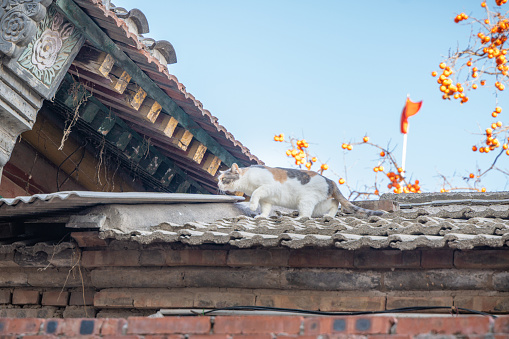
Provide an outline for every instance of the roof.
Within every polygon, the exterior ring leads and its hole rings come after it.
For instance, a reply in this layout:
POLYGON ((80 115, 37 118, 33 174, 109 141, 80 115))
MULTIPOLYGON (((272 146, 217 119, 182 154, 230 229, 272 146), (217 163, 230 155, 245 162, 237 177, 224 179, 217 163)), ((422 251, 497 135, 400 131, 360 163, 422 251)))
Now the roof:
MULTIPOLYGON (((411 250, 419 248, 440 249, 470 249, 478 247, 504 249, 509 245, 509 206, 506 192, 492 195, 478 195, 475 199, 457 200, 458 196, 448 195, 455 200, 437 201, 437 197, 447 199, 447 194, 419 195, 420 200, 401 204, 399 210, 379 216, 365 217, 340 213, 335 217, 309 218, 299 218, 290 213, 285 213, 267 218, 252 218, 235 197, 220 196, 202 200, 206 195, 160 195, 137 195, 126 193, 104 194, 80 192, 65 192, 60 194, 0 200, 0 215, 5 220, 37 210, 55 210, 71 206, 76 207, 75 202, 81 204, 82 210, 66 214, 68 227, 89 229, 93 226, 100 231, 99 238, 134 241, 142 244, 163 243, 178 243, 195 246, 212 244, 246 248, 260 247, 267 248, 334 248, 352 250, 365 248, 411 250), (102 216, 101 222, 89 222, 88 216, 102 216), (210 203, 189 205, 185 203, 191 201, 200 201, 210 203), (179 214, 189 215, 188 219, 180 219, 179 214), (164 202, 173 202, 172 207, 160 203, 164 202), (88 208, 99 203, 103 206, 88 208)), ((403 200, 405 196, 391 196, 395 199, 403 200)), ((42 216, 40 222, 45 222, 42 216)))
MULTIPOLYGON (((141 140, 149 140, 150 146, 157 150, 153 163, 161 162, 161 157, 166 157, 182 170, 179 174, 188 176, 211 193, 215 193, 215 170, 203 170, 203 164, 207 159, 202 156, 207 151, 219 157, 223 168, 237 162, 244 166, 263 163, 218 122, 218 118, 214 116, 168 71, 167 64, 176 62, 176 55, 171 43, 163 40, 159 41, 143 36, 148 32, 148 22, 140 10, 134 9, 130 11, 117 7, 108 1, 103 3, 99 0, 76 0, 77 7, 69 0, 60 0, 55 3, 65 13, 69 20, 85 34, 87 40, 68 72, 88 90, 103 106, 107 117, 111 111, 125 123, 127 127, 139 135, 141 140), (205 152, 201 147, 201 157, 191 141, 190 137, 207 147, 205 152), (178 120, 178 125, 170 125, 174 129, 168 130, 170 117, 178 120), (136 96, 140 88, 144 90, 141 101, 136 96), (83 11, 92 21, 79 15, 76 10, 83 11), (190 133, 185 135, 186 143, 183 147, 181 142, 185 131, 190 133), (191 149, 198 154, 198 158, 190 156, 191 149), (108 69, 96 68, 98 62, 108 69), (132 105, 132 100, 137 100, 137 105, 132 105), (147 113, 147 109, 158 107, 147 113), (113 64, 108 58, 115 59, 113 64), (99 28, 94 30, 93 25, 99 28)), ((65 100, 57 95, 53 108, 57 111, 65 108, 63 104, 65 100)))

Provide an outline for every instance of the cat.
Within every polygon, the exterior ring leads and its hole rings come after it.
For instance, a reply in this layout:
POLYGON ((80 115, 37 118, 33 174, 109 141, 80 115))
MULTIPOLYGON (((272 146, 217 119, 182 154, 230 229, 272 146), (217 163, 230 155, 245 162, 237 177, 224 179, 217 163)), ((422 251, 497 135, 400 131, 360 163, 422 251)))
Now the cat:
POLYGON ((300 217, 335 216, 340 204, 346 210, 361 213, 367 216, 374 215, 381 215, 387 212, 368 210, 354 205, 343 196, 334 182, 316 172, 304 170, 283 168, 275 168, 257 165, 241 168, 235 162, 230 169, 221 172, 218 178, 218 186, 221 191, 242 192, 251 197, 250 202, 250 209, 255 212, 260 206, 261 212, 260 217, 268 217, 271 211, 272 206, 276 205, 292 209, 297 209, 300 217))

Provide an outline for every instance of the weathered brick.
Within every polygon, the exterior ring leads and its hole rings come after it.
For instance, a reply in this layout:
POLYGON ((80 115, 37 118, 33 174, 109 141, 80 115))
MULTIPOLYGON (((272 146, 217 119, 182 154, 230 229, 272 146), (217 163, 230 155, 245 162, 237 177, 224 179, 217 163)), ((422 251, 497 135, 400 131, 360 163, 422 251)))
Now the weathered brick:
POLYGON ((339 269, 335 270, 321 269, 290 269, 282 272, 282 286, 288 288, 292 289, 296 288, 300 289, 317 290, 329 290, 340 291, 353 290, 357 291, 379 289, 380 285, 381 274, 376 272, 363 272, 339 269))
POLYGON ((130 334, 204 334, 209 333, 211 326, 210 317, 178 317, 156 318, 132 317, 128 319, 128 326, 127 333, 130 334))
POLYGON ((179 268, 164 268, 140 267, 138 268, 114 268, 96 269, 91 272, 91 281, 93 286, 97 288, 123 287, 127 288, 162 287, 183 287, 185 286, 183 270, 179 268))
POLYGON ((56 267, 72 267, 76 262, 77 258, 76 249, 67 249, 62 251, 48 257, 48 261, 52 265, 56 267))
POLYGON ((245 293, 235 293, 227 291, 223 292, 212 292, 209 291, 205 292, 199 292, 195 294, 194 299, 194 307, 216 308, 220 308, 236 306, 245 306, 254 305, 256 297, 255 294, 246 291, 245 293))
POLYGON ((299 293, 293 294, 278 294, 275 292, 272 294, 259 294, 256 299, 256 306, 275 307, 286 308, 309 309, 319 309, 320 307, 322 296, 315 294, 309 294, 303 293, 299 291, 299 293))
POLYGON ((493 276, 493 285, 495 289, 495 290, 500 291, 509 292, 509 272, 505 272, 494 273, 493 276))
POLYGON ((213 287, 236 288, 259 288, 263 289, 280 288, 280 272, 278 269, 264 268, 251 268, 205 267, 196 268, 192 267, 180 268, 180 270, 184 276, 183 282, 186 287, 213 287))
POLYGON ((78 291, 72 292, 69 301, 69 305, 81 306, 86 305, 93 305, 95 291, 89 290, 85 290, 84 292, 82 291, 78 291))
MULTIPOLYGON (((409 307, 426 306, 453 307, 453 298, 448 296, 438 297, 439 296, 418 297, 392 296, 388 296, 386 308, 389 309, 393 309, 409 307)), ((440 310, 432 310, 432 312, 440 312, 440 310)), ((444 311, 447 312, 447 310, 444 311)))
POLYGON ((355 251, 354 256, 354 266, 358 268, 420 268, 420 252, 418 251, 383 250, 365 250, 363 251, 355 251))
POLYGON ((469 251, 454 251, 454 266, 458 268, 469 268, 492 269, 509 269, 509 251, 505 250, 474 250, 469 251))
POLYGON ((103 251, 83 251, 82 256, 82 261, 81 263, 83 267, 88 267, 127 266, 139 266, 140 251, 134 250, 122 250, 114 251, 105 250, 103 251))
POLYGON ((40 292, 36 290, 25 290, 15 289, 13 293, 12 299, 12 303, 16 305, 35 305, 39 304, 40 298, 40 292))
POLYGON ((297 334, 300 332, 300 328, 302 317, 290 316, 216 316, 214 323, 214 333, 221 334, 268 334, 272 333, 277 334, 297 334))
POLYGON ((175 291, 164 289, 125 289, 119 290, 111 289, 109 290, 103 290, 95 294, 94 301, 94 306, 96 307, 105 308, 130 307, 150 309, 161 308, 177 308, 181 307, 186 308, 193 307, 194 301, 194 294, 180 290, 175 291))
MULTIPOLYGON (((176 334, 172 335, 146 335, 145 334, 144 339, 182 339, 191 338, 191 334, 190 336, 187 336, 179 334, 176 334)), ((209 335, 204 335, 205 337, 209 335)))
POLYGON ((26 269, 28 285, 36 287, 50 287, 61 288, 64 286, 68 288, 87 286, 91 285, 89 271, 82 267, 79 273, 76 267, 74 272, 70 272, 68 268, 48 268, 43 270, 34 269, 26 269))
POLYGON ((47 292, 43 292, 42 300, 41 304, 44 306, 65 306, 68 304, 69 296, 69 292, 61 291, 45 291, 47 292))
MULTIPOLYGON (((187 336, 187 339, 232 339, 232 336, 225 334, 194 334, 187 336)), ((271 339, 273 338, 269 338, 267 339, 271 339)))
POLYGON ((166 264, 166 256, 165 251, 161 250, 146 250, 141 252, 140 261, 140 265, 145 267, 146 266, 165 266, 166 264))
POLYGON ((295 250, 290 252, 289 261, 289 267, 302 267, 325 268, 353 268, 354 258, 354 252, 346 250, 323 250, 317 251, 313 249, 304 249, 300 250, 295 250))
POLYGON ((389 334, 395 321, 394 317, 382 316, 373 317, 371 316, 352 316, 348 317, 324 317, 308 318, 304 319, 304 334, 307 335, 333 334, 340 335, 363 334, 375 334, 379 335, 384 334, 389 334))
POLYGON ((99 232, 97 231, 91 231, 89 232, 72 232, 71 235, 72 238, 75 239, 78 244, 79 247, 103 247, 107 246, 107 241, 98 237, 99 232))
POLYGON ((425 271, 393 271, 384 273, 384 283, 386 288, 390 290, 458 290, 463 289, 468 290, 489 289, 489 273, 481 271, 459 270, 427 270, 425 271))
POLYGON ((381 311, 385 309, 385 297, 381 296, 352 297, 342 297, 337 295, 335 296, 331 296, 323 297, 320 304, 320 311, 333 311, 337 312, 342 311, 352 311, 350 312, 359 311, 381 311))
POLYGON ((281 267, 282 266, 286 267, 288 265, 289 255, 289 251, 285 249, 233 249, 228 252, 227 266, 238 267, 247 266, 251 267, 256 266, 281 267))
POLYGON ((173 250, 165 252, 166 265, 171 266, 180 266, 184 265, 189 266, 225 266, 227 259, 227 250, 187 250, 173 250))
POLYGON ((413 318, 399 317, 396 328, 396 334, 416 335, 431 334, 453 334, 456 336, 460 335, 483 334, 488 334, 490 331, 490 321, 489 317, 477 316, 464 316, 460 317, 429 317, 423 318, 411 317, 413 318))
POLYGON ((453 250, 422 250, 421 253, 421 268, 432 268, 436 269, 443 268, 453 268, 453 250))
POLYGON ((11 290, 9 289, 0 289, 0 304, 10 304, 11 302, 11 290))
POLYGON ((491 313, 505 313, 509 312, 509 296, 470 296, 462 294, 454 297, 454 306, 470 309, 491 313))
POLYGON ((7 287, 24 286, 28 286, 27 279, 27 274, 24 272, 20 272, 19 269, 5 268, 0 269, 0 287, 7 287))

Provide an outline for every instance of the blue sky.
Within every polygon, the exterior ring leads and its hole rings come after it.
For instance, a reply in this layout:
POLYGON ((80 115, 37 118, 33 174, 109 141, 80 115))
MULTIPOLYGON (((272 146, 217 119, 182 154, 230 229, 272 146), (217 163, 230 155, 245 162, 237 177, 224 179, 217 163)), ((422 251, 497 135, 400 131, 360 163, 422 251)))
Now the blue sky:
MULTIPOLYGON (((441 190, 443 174, 455 187, 469 187, 462 178, 479 168, 485 169, 490 166, 498 152, 486 154, 472 153, 471 147, 483 139, 479 133, 495 120, 490 115, 496 105, 506 108, 498 119, 505 123, 509 108, 506 92, 496 98, 491 85, 469 94, 470 101, 462 106, 456 101, 442 101, 436 80, 430 74, 451 50, 467 46, 471 26, 454 23, 454 17, 462 12, 482 18, 481 1, 449 0, 326 1, 278 0, 212 1, 208 0, 164 1, 115 0, 114 5, 128 9, 137 8, 144 12, 149 22, 150 30, 146 37, 169 40, 176 50, 178 63, 169 66, 169 71, 239 140, 269 166, 296 167, 285 154, 287 144, 273 142, 273 136, 280 133, 297 138, 305 138, 310 144, 309 151, 331 167, 324 174, 335 180, 345 176, 351 189, 362 190, 373 185, 375 178, 373 167, 378 164, 378 150, 365 145, 348 152, 341 149, 342 142, 359 142, 366 133, 372 141, 384 147, 389 145, 400 162, 403 138, 399 131, 399 119, 407 94, 415 101, 424 101, 421 111, 410 119, 406 170, 408 177, 420 180, 423 193, 441 190)), ((509 190, 508 177, 493 170, 482 182, 488 191, 509 190)), ((496 165, 509 171, 509 158, 505 153, 496 165)), ((387 192, 387 180, 378 178, 383 192, 387 192)), ((348 187, 340 186, 343 193, 349 195, 348 187)), ((494 1, 488 1, 488 6, 495 7, 494 1)))

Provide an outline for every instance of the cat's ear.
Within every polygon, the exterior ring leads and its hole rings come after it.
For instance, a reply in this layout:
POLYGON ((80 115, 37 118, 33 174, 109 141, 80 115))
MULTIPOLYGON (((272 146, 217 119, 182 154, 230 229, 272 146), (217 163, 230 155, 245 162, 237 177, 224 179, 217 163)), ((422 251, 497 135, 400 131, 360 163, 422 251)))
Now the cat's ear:
POLYGON ((231 172, 235 174, 238 174, 240 171, 238 165, 235 163, 233 163, 231 168, 231 172))

